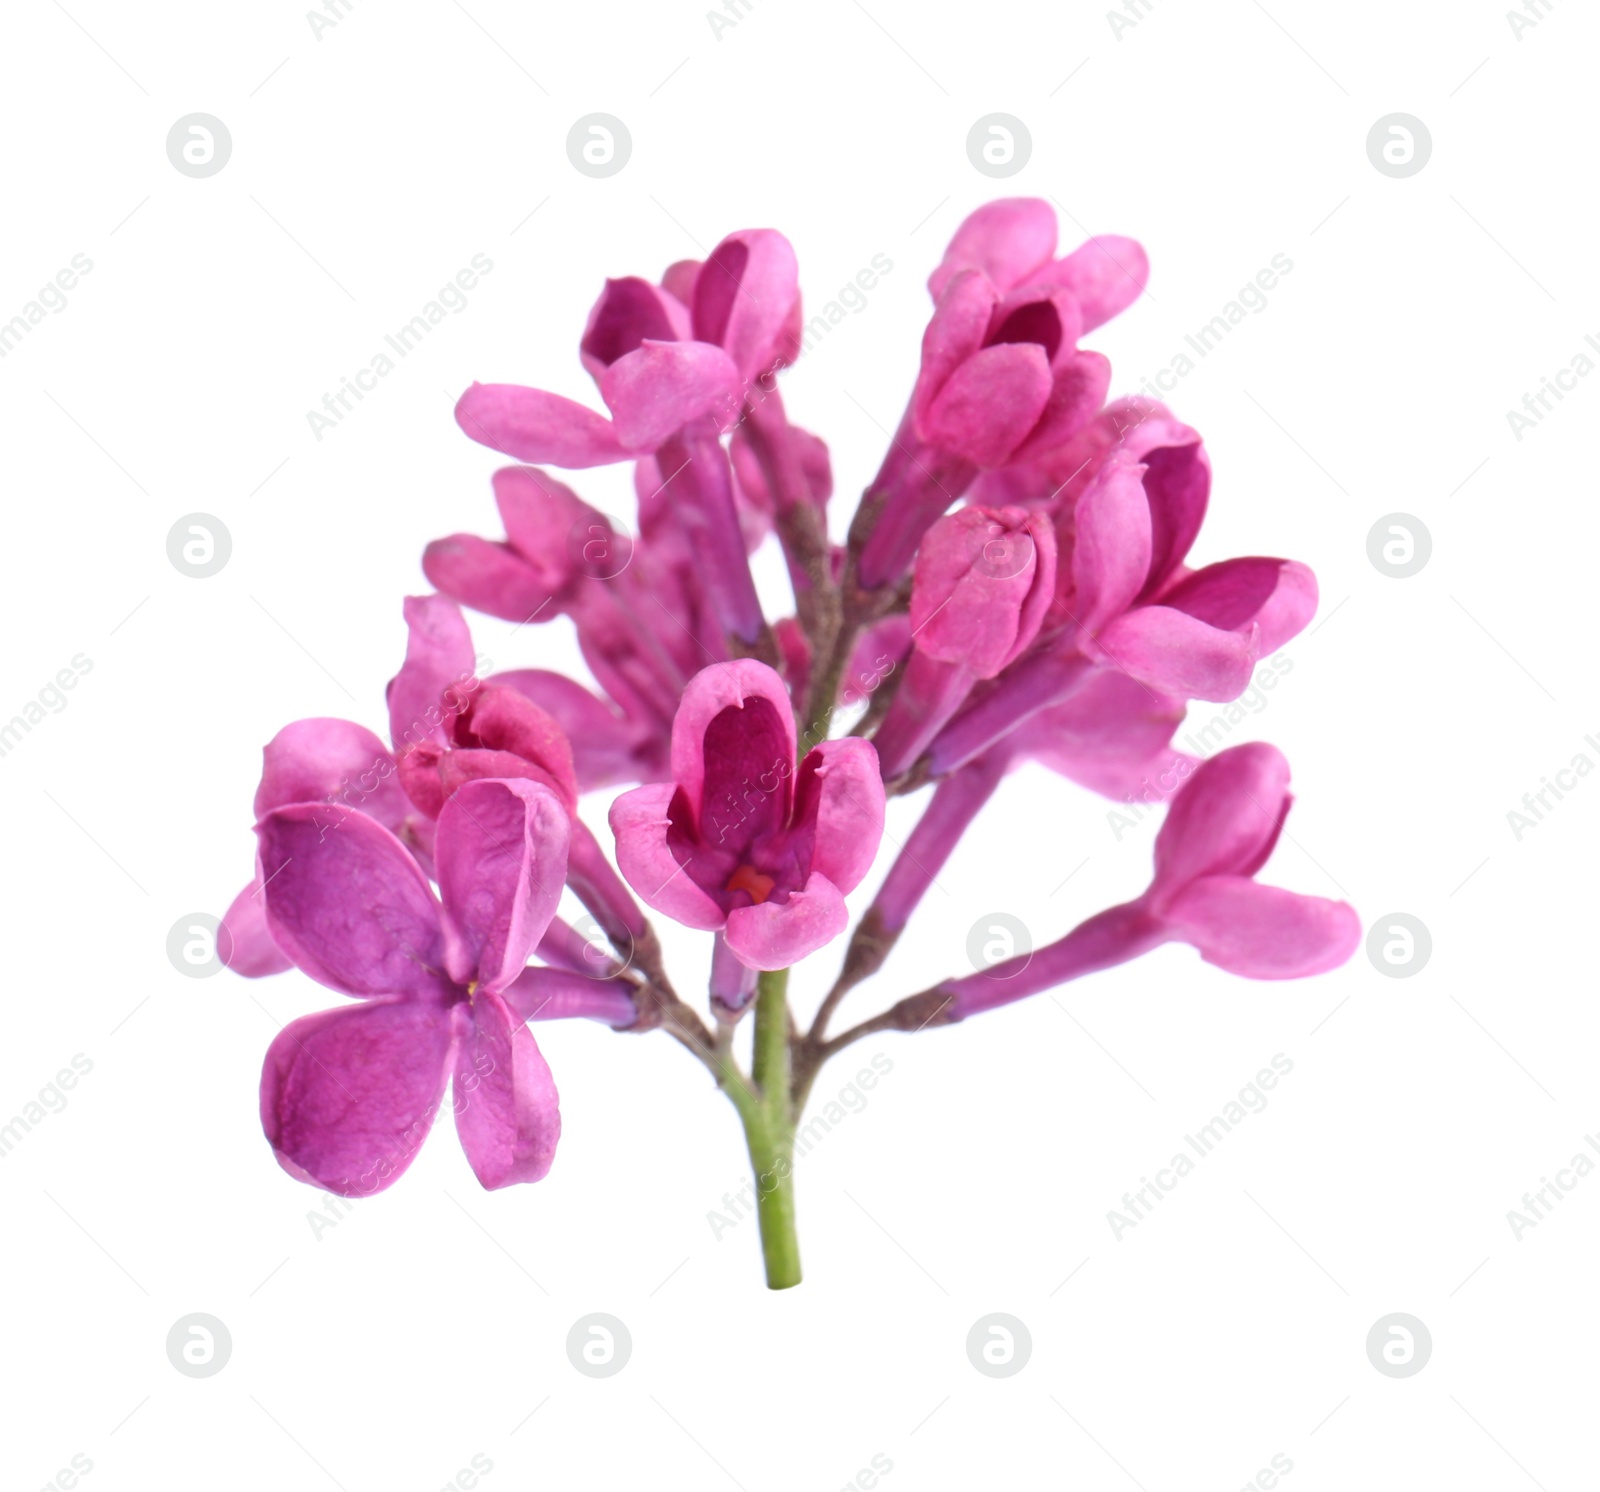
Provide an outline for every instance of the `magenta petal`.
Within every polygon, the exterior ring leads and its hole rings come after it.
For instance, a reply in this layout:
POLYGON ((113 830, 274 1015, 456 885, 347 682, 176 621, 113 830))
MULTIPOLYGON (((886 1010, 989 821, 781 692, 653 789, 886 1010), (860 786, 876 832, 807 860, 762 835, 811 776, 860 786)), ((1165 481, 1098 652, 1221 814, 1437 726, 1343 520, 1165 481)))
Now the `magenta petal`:
POLYGON ((918 554, 910 603, 910 621, 917 651, 945 663, 961 663, 972 678, 991 679, 1034 641, 1056 588, 1056 539, 1047 516, 1013 507, 996 510, 970 504, 938 520, 924 537, 918 554))
POLYGON ((474 383, 457 403, 455 414, 458 425, 474 440, 519 460, 568 468, 584 468, 626 460, 629 455, 609 420, 593 410, 556 394, 514 385, 474 383))
POLYGON ((262 1126, 281 1164, 294 1176, 342 1196, 370 1195, 386 1188, 406 1170, 429 1132, 444 1092, 455 1044, 450 1014, 439 1005, 402 1000, 376 1002, 317 1013, 289 1023, 272 1042, 264 1062, 260 1098, 262 1126))
POLYGON ((460 1043, 455 1065, 453 1100, 458 1137, 475 1174, 486 1190, 543 1179, 553 1162, 561 1126, 557 1091, 551 1073, 531 1033, 515 1021, 498 994, 480 992, 473 1004, 473 1030, 460 1043))
POLYGON ((821 743, 802 762, 796 788, 794 818, 797 829, 814 827, 815 839, 810 861, 811 872, 822 874, 839 892, 848 893, 858 885, 872 865, 882 837, 885 813, 885 790, 874 745, 864 739, 849 737, 821 743))
POLYGON ((576 569, 574 535, 582 532, 589 521, 604 521, 567 486, 536 467, 517 466, 498 469, 491 478, 497 506, 505 526, 508 544, 529 564, 546 592, 557 593, 569 584, 576 569))
POLYGON ((393 757, 376 734, 356 723, 334 718, 313 718, 293 722, 278 732, 263 750, 263 770, 253 806, 257 818, 274 808, 291 803, 324 801, 358 809, 396 831, 409 813, 409 805, 397 781, 393 757))
POLYGON ((1012 460, 1024 464, 1048 459, 1054 451, 1071 442, 1091 420, 1104 402, 1111 381, 1111 364, 1102 354, 1088 350, 1077 350, 1056 368, 1049 398, 1036 424, 1026 440, 1013 454, 1012 460))
POLYGON ((1308 567, 1297 562, 1263 558, 1239 558, 1208 566, 1186 577, 1159 597, 1162 605, 1179 609, 1214 627, 1241 633, 1253 625, 1259 628, 1258 650, 1265 655, 1297 635, 1314 615, 1318 597, 1316 579, 1308 567))
POLYGON ((982 348, 998 295, 993 285, 979 272, 969 270, 954 278, 941 296, 922 338, 920 369, 911 402, 913 418, 920 421, 924 417, 936 396, 959 366, 982 348))
POLYGON ((342 993, 366 997, 405 993, 429 997, 443 990, 439 906, 417 862, 394 835, 366 816, 302 803, 273 810, 257 824, 267 923, 274 942, 309 976, 342 993))
POLYGON ((1033 272, 1052 258, 1058 240, 1055 212, 1049 203, 1033 197, 992 200, 965 218, 950 241, 942 261, 930 277, 928 287, 936 300, 953 277, 965 269, 981 269, 1002 291, 1033 277, 1033 272))
POLYGON ((750 658, 707 666, 694 676, 685 689, 672 726, 671 760, 673 780, 683 789, 691 810, 698 818, 704 803, 707 771, 706 736, 714 720, 727 709, 742 709, 750 701, 766 701, 775 713, 781 742, 772 755, 784 753, 781 764, 762 761, 759 768, 794 763, 796 747, 796 731, 788 693, 779 675, 768 666, 750 658))
POLYGON ((688 312, 672 295, 636 276, 606 280, 601 296, 591 311, 580 344, 580 357, 586 369, 598 380, 606 368, 647 339, 661 341, 686 339, 690 336, 688 312))
POLYGON ((1211 479, 1210 463, 1197 433, 1169 419, 1151 419, 1127 435, 1124 448, 1145 464, 1144 486, 1150 507, 1153 542, 1150 573, 1144 594, 1148 597, 1163 588, 1179 568, 1199 532, 1207 508, 1211 479))
POLYGON ((467 625, 456 603, 443 595, 406 597, 403 610, 409 632, 405 663, 387 688, 391 738, 397 753, 427 740, 442 745, 448 741, 447 721, 470 695, 475 668, 475 654, 467 625))
MULTIPOLYGON (((503 686, 484 684, 477 689, 454 723, 454 738, 456 746, 511 753, 537 770, 534 779, 547 781, 570 811, 576 806, 578 788, 571 746, 559 722, 521 691, 503 686)), ((503 775, 521 777, 529 774, 518 770, 503 775)), ((474 772, 473 776, 497 774, 474 772)))
POLYGON ((1119 452, 1109 459, 1079 499, 1074 513, 1075 533, 1072 556, 1075 619, 1083 632, 1093 634, 1124 612, 1143 587, 1151 555, 1150 511, 1142 481, 1144 467, 1119 452))
POLYGON ((848 908, 838 888, 825 875, 813 871, 802 890, 791 892, 783 902, 775 900, 736 909, 728 914, 725 937, 729 948, 747 966, 766 971, 785 969, 826 945, 845 931, 849 920, 848 908))
POLYGON ((726 413, 739 397, 739 373, 733 362, 720 348, 701 342, 647 342, 610 366, 600 380, 601 394, 614 416, 617 437, 632 451, 653 451, 675 432, 705 414, 726 413))
POLYGON ((686 308, 692 305, 696 280, 701 267, 701 260, 679 260, 669 265, 661 276, 661 288, 686 308))
POLYGON ((551 620, 560 613, 550 605, 552 595, 530 564, 508 546, 463 533, 430 542, 423 552, 422 567, 427 580, 451 600, 494 617, 525 624, 535 620, 551 620))
POLYGON ((724 925, 724 911, 686 872, 686 863, 675 857, 669 836, 671 828, 670 810, 677 788, 670 782, 641 787, 620 795, 612 804, 608 818, 616 841, 617 866, 626 880, 643 902, 688 927, 713 931, 724 925))
POLYGON ((481 779, 463 784, 445 804, 439 818, 434 854, 444 913, 446 961, 453 978, 460 984, 476 983, 481 991, 500 992, 520 973, 555 913, 565 879, 570 825, 564 806, 547 787, 525 780, 481 779))
POLYGON ((292 962, 273 942, 266 923, 264 900, 260 882, 256 878, 237 895, 225 914, 216 935, 216 954, 225 966, 244 977, 255 978, 283 972, 292 966, 292 962))
POLYGON ((1039 285, 1026 285, 1007 294, 996 308, 986 340, 989 345, 1004 343, 1035 343, 1043 348, 1053 370, 1059 370, 1072 360, 1083 329, 1081 313, 1076 299, 1067 291, 1039 285))
POLYGON ((725 349, 747 384, 767 369, 782 350, 784 334, 799 295, 797 261, 793 247, 783 234, 771 229, 754 229, 731 234, 714 248, 696 277, 693 296, 694 337, 725 349))
POLYGON ((1224 702, 1236 699, 1247 687, 1260 650, 1255 637, 1214 628, 1184 612, 1164 606, 1142 606, 1122 616, 1103 629, 1093 641, 1084 643, 1085 652, 1158 690, 1202 700, 1224 702))
POLYGON ((570 742, 578 788, 585 792, 604 787, 636 782, 648 769, 652 758, 644 728, 622 715, 577 682, 563 675, 544 670, 522 669, 491 675, 486 684, 512 688, 528 697, 555 719, 570 742))
POLYGON ((1211 876, 1192 883, 1166 906, 1162 921, 1175 936, 1195 946, 1205 960, 1235 974, 1256 979, 1300 978, 1326 972, 1345 963, 1360 944, 1362 931, 1359 917, 1349 904, 1263 885, 1245 877, 1211 876))
POLYGON ((1224 750, 1200 765, 1175 799, 1158 834, 1155 849, 1155 889, 1168 893, 1204 876, 1250 876, 1262 865, 1275 843, 1288 807, 1289 765, 1280 751, 1266 743, 1254 742, 1224 750))
POLYGON ((982 468, 1002 465, 1031 430, 1049 401, 1053 377, 1043 348, 1033 343, 1010 343, 985 348, 959 364, 915 422, 919 437, 982 468))
POLYGON ((1149 260, 1141 244, 1130 238, 1114 235, 1102 235, 1093 238, 1034 277, 1069 290, 1077 300, 1082 312, 1084 332, 1093 330, 1125 309, 1143 292, 1149 276, 1149 260))
POLYGON ((622 1030, 636 1023, 640 1015, 627 982, 620 979, 599 977, 606 967, 617 967, 611 957, 573 935, 582 951, 577 956, 585 967, 576 969, 529 966, 500 995, 515 1022, 584 1018, 596 1020, 622 1030))
POLYGON ((1187 701, 1179 696, 1163 695, 1114 670, 1098 670, 1068 700, 1039 712, 1016 730, 1009 744, 1018 752, 1104 796, 1126 800, 1170 796, 1196 767, 1192 758, 1170 746, 1171 737, 1186 713, 1187 701))

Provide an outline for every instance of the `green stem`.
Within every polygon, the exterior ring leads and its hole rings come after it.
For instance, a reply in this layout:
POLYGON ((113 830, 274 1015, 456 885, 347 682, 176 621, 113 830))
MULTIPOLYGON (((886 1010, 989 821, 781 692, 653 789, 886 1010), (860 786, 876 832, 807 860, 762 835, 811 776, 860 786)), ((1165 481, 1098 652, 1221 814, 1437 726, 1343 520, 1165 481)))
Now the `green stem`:
POLYGON ((768 1287, 776 1290, 794 1286, 802 1280, 795 1220, 793 1169, 795 1118, 791 1094, 791 1045, 790 1016, 786 999, 788 970, 762 973, 756 999, 752 1073, 756 1088, 754 1102, 738 1104, 756 1180, 758 1216, 768 1287))

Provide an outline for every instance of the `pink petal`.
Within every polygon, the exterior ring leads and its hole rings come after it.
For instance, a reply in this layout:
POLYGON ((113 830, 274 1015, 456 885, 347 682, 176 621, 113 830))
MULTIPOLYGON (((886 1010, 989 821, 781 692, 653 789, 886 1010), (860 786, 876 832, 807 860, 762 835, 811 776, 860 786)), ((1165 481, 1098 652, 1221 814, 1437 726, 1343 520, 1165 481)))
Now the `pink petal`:
POLYGON ((1044 350, 1034 343, 999 345, 982 349, 957 367, 916 422, 918 436, 981 467, 1001 466, 1028 434, 1049 403, 1053 379, 1044 350))
POLYGON ((946 288, 922 337, 920 369, 910 405, 914 419, 920 421, 957 368, 981 349, 999 294, 985 276, 974 270, 957 275, 946 288))
POLYGON ((995 510, 971 504, 939 519, 923 538, 916 561, 909 618, 918 651, 942 662, 963 664, 973 678, 990 679, 1032 642, 1055 592, 1056 537, 1047 517, 1014 507, 995 510))
POLYGON ((222 919, 216 938, 216 955, 224 965, 244 977, 253 978, 279 973, 293 966, 291 961, 273 942, 266 923, 264 899, 259 879, 255 879, 237 895, 222 919))
POLYGON ((650 756, 644 730, 572 679, 548 670, 524 669, 495 674, 486 681, 489 686, 511 687, 530 698, 557 721, 570 743, 579 791, 586 792, 609 786, 636 783, 649 766, 650 756))
POLYGON ((693 929, 714 930, 724 926, 724 910, 687 874, 686 863, 675 856, 669 838, 672 803, 679 790, 671 782, 640 787, 618 796, 609 810, 609 822, 616 841, 616 860, 623 877, 643 901, 654 909, 693 929))
POLYGON ((1185 782, 1196 766, 1195 760, 1170 746, 1172 735, 1186 713, 1187 702, 1183 697, 1159 694, 1117 671, 1096 671, 1068 700, 1040 712, 1016 730, 1008 745, 1054 771, 1109 798, 1154 801, 1168 797, 1185 782))
POLYGON ((448 722, 470 696, 475 674, 475 655, 468 627, 457 604, 443 595, 406 597, 403 610, 409 632, 405 662, 387 689, 391 737, 397 753, 425 741, 442 745, 449 740, 448 722))
POLYGON ((578 971, 559 968, 529 966, 500 994, 514 1022, 579 1018, 595 1019, 620 1030, 634 1025, 640 1016, 626 981, 600 976, 606 966, 615 966, 606 954, 595 960, 598 950, 573 934, 582 950, 577 957, 587 966, 578 971))
POLYGON ((492 486, 510 546, 529 563, 547 593, 561 592, 570 582, 576 569, 572 540, 575 531, 601 517, 564 484, 534 466, 505 467, 493 473, 492 486))
POLYGON ((1085 652, 1160 691, 1211 701, 1232 701, 1247 688, 1260 648, 1254 634, 1243 635, 1214 628, 1182 611, 1159 605, 1143 606, 1124 614, 1083 644, 1085 652))
POLYGON ((884 831, 885 791, 875 747, 868 741, 853 736, 821 743, 806 756, 797 778, 794 817, 796 831, 807 830, 815 835, 809 863, 812 874, 821 873, 841 894, 854 890, 872 866, 884 831))
POLYGON ((1279 835, 1289 804, 1289 765, 1280 751, 1268 744, 1257 742, 1226 749, 1200 765, 1175 799, 1158 834, 1155 849, 1155 888, 1165 894, 1206 876, 1252 875, 1264 863, 1279 835))
POLYGON ((1014 462, 1025 463, 1047 460, 1052 452, 1078 435, 1102 405, 1110 385, 1111 371, 1110 361, 1096 351, 1077 350, 1055 369, 1049 399, 1031 434, 1013 455, 1014 462))
POLYGON ((551 620, 561 613, 551 606, 551 593, 525 559, 507 545, 493 542, 462 532, 427 544, 421 566, 429 582, 453 601, 495 617, 524 624, 537 620, 551 620))
POLYGON ((610 366, 600 380, 601 395, 614 415, 616 436, 632 451, 653 451, 681 428, 707 414, 726 414, 738 400, 740 385, 738 369, 723 350, 702 342, 646 342, 610 366))
POLYGON ((473 1003, 473 1030, 462 1041, 456 1058, 453 1097, 457 1132, 472 1169, 486 1190, 543 1179, 553 1162, 561 1127, 557 1089, 532 1033, 515 1021, 498 994, 479 992, 473 1003))
POLYGON ((705 804, 707 768, 706 735, 714 720, 727 709, 743 709, 749 701, 767 701, 776 717, 777 744, 758 746, 757 775, 770 769, 781 756, 782 764, 793 764, 796 752, 796 732, 790 700, 780 676, 768 666, 750 658, 707 666, 694 676, 685 689, 672 726, 671 762, 673 779, 684 792, 697 821, 705 804))
POLYGON ((410 810, 396 776, 393 758, 381 739, 361 725, 335 718, 312 718, 291 723, 278 732, 263 750, 263 770, 253 806, 257 818, 276 807, 299 802, 328 802, 363 811, 392 830, 397 830, 410 810))
POLYGON ((589 408, 555 394, 514 385, 474 383, 458 402, 454 413, 458 424, 472 439, 519 460, 571 468, 584 468, 626 460, 629 454, 609 420, 589 408))
POLYGON ((694 337, 724 349, 732 359, 742 380, 747 384, 769 368, 784 349, 783 336, 799 296, 797 260, 792 245, 781 233, 766 228, 733 233, 715 247, 696 276, 692 301, 694 337))
POLYGON ((571 745, 558 721, 518 690, 486 684, 477 689, 454 723, 454 740, 458 746, 508 752, 537 767, 570 811, 577 805, 577 782, 571 745))
POLYGON ((1090 239, 1072 253, 1055 262, 1032 278, 1065 288, 1075 296, 1082 310, 1084 332, 1091 331, 1125 309, 1143 292, 1149 276, 1149 260, 1142 246, 1133 239, 1115 235, 1102 235, 1090 239))
POLYGON ((521 972, 553 917, 565 882, 570 826, 566 810, 550 789, 528 781, 487 779, 466 783, 447 800, 440 814, 434 854, 444 914, 445 961, 456 983, 494 992, 502 990, 521 972))
POLYGON ((443 988, 439 909, 425 875, 399 840, 369 817, 312 804, 298 804, 273 810, 257 824, 267 923, 274 943, 307 975, 342 993, 366 997, 406 993, 421 997, 437 996, 443 988))
POLYGON ((1205 960, 1235 974, 1256 979, 1300 978, 1326 972, 1345 963, 1360 944, 1362 933, 1360 918, 1348 904, 1263 885, 1244 877, 1210 876, 1190 884, 1167 905, 1162 919, 1174 935, 1195 946, 1205 960))
POLYGON ((1042 347, 1053 369, 1058 371, 1073 358, 1078 340, 1083 331, 1081 311, 1076 300, 1069 292, 1040 285, 1027 285, 1010 292, 996 308, 986 339, 988 345, 1007 343, 1033 343, 1042 347))
POLYGON ((644 340, 669 341, 690 338, 688 313, 676 298, 637 276, 606 280, 602 295, 592 308, 580 344, 580 358, 593 377, 600 380, 606 368, 623 356, 637 349, 644 340))
POLYGON ((1111 456, 1079 499, 1074 513, 1075 531, 1071 563, 1074 587, 1073 615, 1082 632, 1093 635, 1126 611, 1144 584, 1151 553, 1150 511, 1142 480, 1144 468, 1129 457, 1118 453, 1111 456))
POLYGON ((981 269, 1002 291, 1025 281, 1053 257, 1057 240, 1056 216, 1050 204, 1040 199, 1016 198, 989 202, 968 216, 958 228, 927 285, 936 300, 955 275, 968 268, 981 269))
POLYGON ((1313 573, 1301 563, 1264 558, 1240 558, 1211 565, 1191 574, 1160 596, 1161 604, 1188 613, 1214 628, 1243 633, 1253 625, 1259 627, 1258 650, 1268 654, 1299 633, 1315 613, 1318 589, 1313 573))
POLYGON ((405 1000, 387 1000, 312 1014, 286 1025, 268 1049, 262 1076, 260 1106, 263 1128, 282 1166, 294 1176, 342 1196, 370 1195, 386 1188, 406 1170, 425 1139, 442 1100, 455 1045, 450 1014, 442 1006, 405 1000))
POLYGON ((685 307, 692 305, 695 284, 702 262, 693 259, 672 262, 663 273, 661 283, 663 289, 685 307))
POLYGON ((905 613, 893 613, 863 630, 857 640, 847 673, 841 682, 841 702, 847 706, 856 704, 867 698, 904 663, 912 648, 911 622, 905 613))
POLYGON ((813 871, 802 890, 790 893, 784 901, 775 900, 736 909, 728 914, 725 934, 728 946, 747 966, 766 971, 786 968, 826 945, 845 931, 850 917, 842 894, 825 875, 813 871))
POLYGON ((1208 503, 1211 480, 1210 463, 1197 433, 1173 420, 1151 419, 1128 433, 1123 447, 1145 464, 1144 486, 1151 510, 1152 558, 1144 595, 1154 595, 1179 568, 1201 527, 1208 503))
MULTIPOLYGON (((483 780, 518 780, 542 786, 555 793, 559 800, 565 801, 566 795, 557 781, 545 770, 513 752, 473 747, 459 747, 439 754, 435 759, 437 787, 437 798, 426 784, 421 793, 414 793, 413 800, 423 812, 439 813, 446 801, 467 784, 483 780)), ((407 755, 407 764, 414 757, 424 761, 426 748, 407 755)), ((408 778, 408 791, 414 786, 408 778)))

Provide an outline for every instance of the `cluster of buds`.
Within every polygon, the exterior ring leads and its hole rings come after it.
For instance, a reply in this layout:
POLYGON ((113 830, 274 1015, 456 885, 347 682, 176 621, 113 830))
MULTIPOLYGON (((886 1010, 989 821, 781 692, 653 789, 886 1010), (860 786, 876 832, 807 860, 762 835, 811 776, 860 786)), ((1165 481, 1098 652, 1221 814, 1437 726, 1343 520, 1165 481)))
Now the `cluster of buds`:
POLYGON ((458 533, 427 545, 422 568, 436 592, 405 601, 409 647, 386 695, 390 742, 349 720, 302 719, 269 742, 257 795, 257 871, 223 920, 223 958, 251 978, 295 967, 354 1002, 288 1024, 268 1050, 261 1088, 262 1124, 289 1173, 342 1196, 379 1191, 406 1170, 449 1094, 458 1136, 484 1187, 539 1180, 553 1163, 560 1125, 557 1091, 529 1023, 578 1016, 632 1033, 663 1029, 707 1066, 740 1115, 755 1171, 768 1283, 798 1282, 792 1167, 795 1128, 820 1065, 864 1034, 940 1028, 1179 940, 1219 967, 1255 979, 1314 975, 1348 959, 1361 933, 1349 906, 1258 883, 1290 805, 1287 762, 1270 745, 1244 744, 1199 763, 1171 745, 1189 700, 1236 699, 1258 662, 1307 625, 1318 599, 1310 570, 1292 561, 1251 556, 1190 568, 1212 481, 1201 436, 1150 400, 1108 401, 1110 363, 1079 343, 1143 293, 1148 262, 1133 240, 1100 236, 1057 258, 1055 216, 1043 201, 992 202, 962 223, 928 283, 935 302, 907 409, 841 543, 830 535, 828 448, 787 418, 778 375, 797 356, 803 324, 795 253, 775 230, 742 231, 660 277, 607 280, 578 346, 608 413, 538 388, 474 384, 455 411, 465 434, 516 461, 491 478, 504 538, 458 533), (829 1029, 840 1000, 879 968, 958 841, 1009 770, 1031 761, 1117 799, 1154 775, 1179 784, 1158 836, 1150 888, 1010 965, 940 982, 835 1035, 829 1029), (480 677, 463 607, 522 624, 570 619, 593 684, 534 667, 480 677), (698 1010, 675 990, 644 907, 712 937, 707 1004, 698 1010), (628 534, 547 470, 631 462, 638 497, 637 534, 628 534), (873 870, 889 796, 913 793, 927 805, 852 934, 846 898, 873 870), (791 1014, 786 971, 845 935, 839 977, 809 1024, 791 1014), (794 613, 768 621, 749 556, 774 538, 788 566, 794 613), (612 854, 577 815, 581 795, 619 788, 609 807, 612 854), (737 1028, 753 1011, 749 1063, 734 1054, 737 1028), (565 893, 586 910, 577 925, 557 913, 565 893))

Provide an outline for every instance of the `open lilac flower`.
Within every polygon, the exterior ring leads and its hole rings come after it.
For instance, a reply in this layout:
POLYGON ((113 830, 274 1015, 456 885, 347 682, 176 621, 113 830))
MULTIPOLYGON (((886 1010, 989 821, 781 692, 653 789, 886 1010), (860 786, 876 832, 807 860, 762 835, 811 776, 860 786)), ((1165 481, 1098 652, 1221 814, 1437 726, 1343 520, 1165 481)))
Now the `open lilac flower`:
POLYGON ((1348 904, 1259 884, 1254 878, 1275 847, 1290 805, 1288 763, 1274 747, 1253 743, 1225 750, 1199 766, 1178 793, 1156 839, 1154 879, 1142 897, 1094 916, 1054 944, 937 988, 949 1000, 944 1019, 959 1020, 1140 955, 1170 940, 1190 943, 1211 964, 1252 979, 1290 979, 1320 974, 1343 964, 1360 944, 1361 923, 1348 904))
POLYGON ((777 673, 756 661, 748 660, 711 666, 693 679, 674 722, 672 740, 673 782, 638 788, 619 797, 610 811, 621 871, 643 900, 689 927, 723 931, 728 948, 745 966, 767 970, 784 969, 837 937, 848 925, 844 894, 855 888, 872 863, 883 828, 884 790, 872 744, 854 739, 824 742, 795 766, 796 730, 789 698, 777 673))
MULTIPOLYGON (((869 1034, 936 1029, 1177 941, 1242 977, 1288 980, 1335 968, 1360 941, 1350 907, 1258 882, 1289 807, 1287 763, 1271 745, 1242 745, 1200 762, 1174 742, 1191 700, 1233 700, 1317 607, 1312 572, 1295 561, 1254 556, 1195 563, 1214 478, 1201 435, 1157 402, 1109 397, 1111 363, 1084 343, 1141 296, 1150 270, 1139 243, 1101 234, 1060 255, 1051 205, 1022 197, 983 205, 960 223, 927 283, 934 305, 899 422, 854 514, 840 522, 828 446, 790 419, 780 382, 803 351, 800 275, 790 240, 770 228, 732 232, 700 260, 606 279, 577 339, 577 363, 596 382, 604 411, 548 390, 474 383, 455 411, 468 436, 516 460, 491 474, 504 537, 447 531, 422 556, 436 594, 406 599, 407 656, 387 689, 390 744, 350 721, 301 720, 269 744, 258 796, 259 873, 223 919, 223 958, 248 975, 295 966, 355 1002, 294 1023, 273 1043, 262 1082, 262 1120, 283 1167, 300 1179, 350 1195, 381 1189, 409 1165, 452 1083, 458 1134, 485 1187, 541 1177, 560 1129, 554 1088, 527 1023, 584 1018, 630 1034, 661 1030, 705 1067, 738 1114, 750 1157, 766 1278, 774 1289, 800 1282, 794 1173, 807 1098, 823 1064, 869 1034), (1013 839, 1048 857, 1057 842, 1037 795, 1041 770, 1122 804, 1166 808, 1149 887, 1020 960, 938 983, 836 1032, 839 1005, 887 963, 980 813, 1014 814, 1013 839), (609 518, 550 470, 630 463, 637 515, 609 518), (646 908, 699 935, 706 1006, 679 995, 646 908), (847 898, 871 873, 895 795, 919 795, 918 814, 852 933, 847 898), (842 957, 835 981, 807 1022, 790 1005, 789 969, 835 942, 842 957), (461 606, 505 620, 517 663, 482 677, 461 606), (569 629, 590 678, 565 678, 543 653, 551 629, 569 629), (607 844, 584 823, 580 795, 608 791, 607 844), (555 914, 565 887, 591 914, 570 924, 555 914)), ((984 867, 1000 896, 1011 865, 984 867)), ((941 907, 966 928, 977 908, 941 907)))
POLYGON ((287 1025, 268 1049, 261 1085, 262 1123, 284 1169, 342 1196, 382 1191, 405 1171, 428 1134, 448 1084, 453 1082, 456 1129, 475 1173, 487 1189, 542 1178, 550 1168, 561 1127, 555 1087, 538 1045, 512 1010, 511 990, 554 913, 564 875, 568 817, 553 792, 531 782, 479 780, 461 788, 440 814, 436 844, 440 897, 404 846, 376 821, 359 815, 337 820, 325 805, 304 803, 275 808, 259 824, 267 920, 275 942, 304 973, 360 1003, 301 1018, 287 1025))
POLYGON ((460 685, 464 675, 470 678, 474 652, 467 626, 458 609, 446 597, 408 597, 405 608, 410 634, 406 662, 389 686, 389 706, 400 781, 413 804, 427 817, 436 818, 464 783, 483 778, 513 778, 533 781, 549 789, 572 817, 566 879, 610 938, 629 945, 646 935, 644 918, 592 833, 576 814, 579 784, 573 748, 557 720, 513 686, 473 680, 470 689, 460 685), (410 722, 431 722, 424 730, 410 722))
POLYGON ((745 400, 752 380, 797 349, 799 304, 793 250, 779 233, 752 229, 722 241, 702 266, 677 265, 673 281, 691 302, 687 307, 669 291, 635 278, 609 281, 582 337, 582 355, 611 413, 611 420, 558 394, 510 385, 473 385, 457 404, 457 421, 472 438, 523 461, 575 469, 654 456, 670 477, 674 512, 703 553, 707 593, 725 631, 747 646, 762 640, 764 628, 740 535, 731 473, 718 437, 745 400))
MULTIPOLYGON (((353 722, 332 718, 314 718, 294 722, 278 732, 263 750, 263 770, 253 806, 258 820, 273 809, 290 803, 317 802, 370 816, 425 857, 432 838, 432 825, 414 810, 400 787, 392 754, 376 734, 353 722)), ((231 903, 218 932, 219 958, 237 973, 253 978, 286 970, 291 962, 270 938, 259 872, 231 903)))
POLYGON ((1130 446, 1112 445, 1090 452, 1095 474, 1056 516, 1059 553, 1053 623, 1032 652, 1019 659, 933 741, 928 757, 934 773, 948 772, 981 753, 1036 713, 1071 696, 1099 668, 1117 670, 1153 691, 1215 701, 1234 700, 1247 686, 1256 663, 1303 630, 1315 612, 1318 596, 1314 575, 1299 562, 1263 557, 1239 558, 1190 571, 1183 563, 1199 532, 1209 496, 1210 470, 1197 435, 1168 417, 1157 417, 1130 431, 1130 446))

